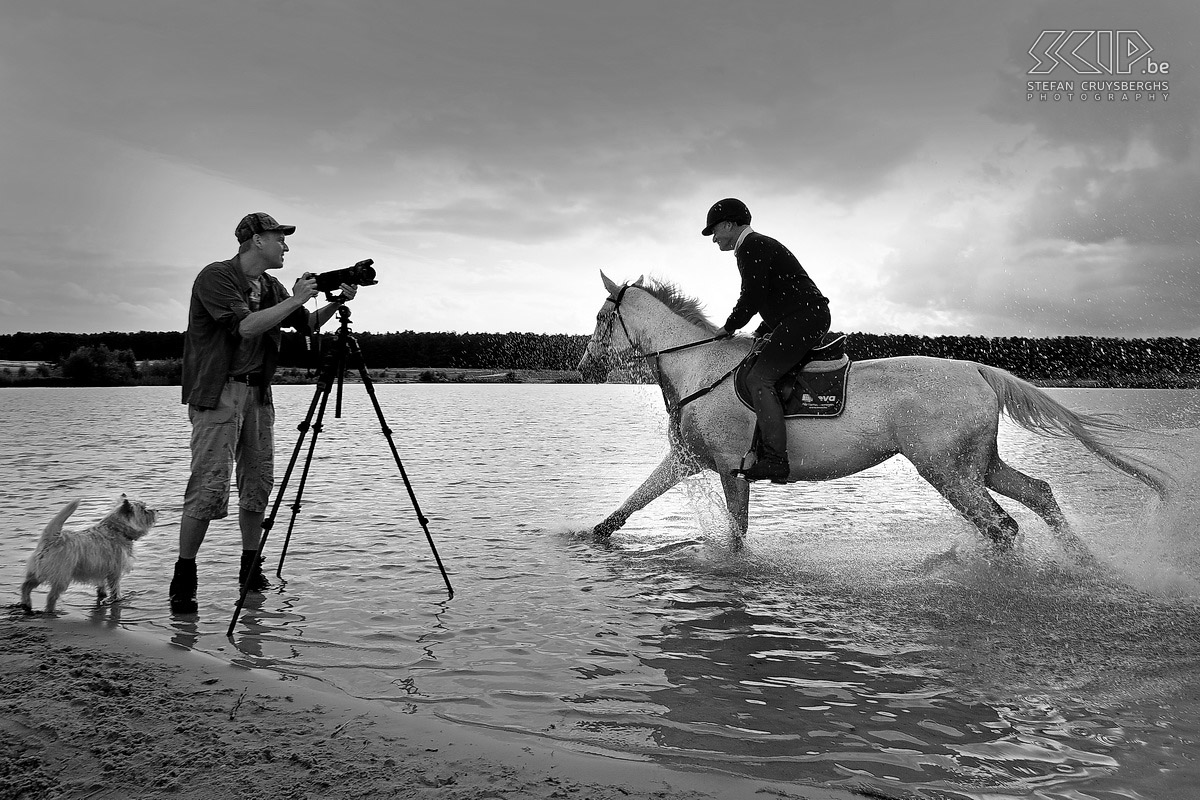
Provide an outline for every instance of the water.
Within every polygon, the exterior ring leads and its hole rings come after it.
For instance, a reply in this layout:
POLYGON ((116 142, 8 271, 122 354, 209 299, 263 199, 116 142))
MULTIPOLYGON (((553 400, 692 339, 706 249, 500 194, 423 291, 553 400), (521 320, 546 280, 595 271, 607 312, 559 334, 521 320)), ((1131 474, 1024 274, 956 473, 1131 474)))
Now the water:
MULTIPOLYGON (((122 491, 160 509, 160 524, 141 544, 123 605, 96 610, 87 588, 70 589, 59 606, 69 614, 135 628, 242 665, 316 678, 335 690, 467 724, 525 732, 575 748, 684 765, 698 763, 747 776, 859 786, 920 798, 1174 798, 1194 796, 1198 782, 1200 563, 1189 490, 1180 506, 1161 506, 1141 485, 1108 469, 1079 446, 1004 427, 1000 452, 1018 469, 1051 480, 1081 540, 1103 566, 1089 567, 1028 511, 1004 500, 1024 530, 1017 552, 999 557, 900 459, 851 478, 820 484, 754 489, 747 548, 731 552, 716 479, 695 478, 640 513, 604 547, 581 533, 614 510, 665 453, 665 419, 654 387, 521 385, 378 385, 384 413, 456 592, 448 596, 365 391, 347 383, 343 418, 328 413, 283 571, 286 582, 248 604, 231 640, 225 637, 235 599, 239 540, 234 521, 215 522, 200 556, 200 618, 172 618, 166 600, 186 470, 188 425, 177 387, 0 390, 0 502, 8 511, 0 580, 15 601, 24 559, 49 517, 70 498, 84 497, 76 522, 99 518, 122 491)), ((1064 390, 1051 392, 1073 408, 1119 411, 1184 445, 1198 435, 1200 392, 1064 390)), ((312 387, 276 387, 278 475, 282 475, 312 394, 312 387)), ((273 571, 290 514, 289 490, 266 552, 273 571)))

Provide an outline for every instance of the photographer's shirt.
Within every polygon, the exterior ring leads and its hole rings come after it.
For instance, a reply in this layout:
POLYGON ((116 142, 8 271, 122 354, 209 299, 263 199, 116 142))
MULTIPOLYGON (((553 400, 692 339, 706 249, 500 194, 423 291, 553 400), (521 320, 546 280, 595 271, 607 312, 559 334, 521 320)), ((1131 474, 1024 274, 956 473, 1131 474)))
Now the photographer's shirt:
MULTIPOLYGON (((265 353, 265 336, 259 336, 248 338, 240 337, 237 349, 229 374, 236 376, 262 372, 265 353)), ((247 298, 247 303, 250 313, 258 311, 262 308, 261 302, 263 281, 263 275, 256 279, 248 281, 250 289, 247 298)))
MULTIPOLYGON (((248 364, 251 359, 257 364, 264 380, 264 401, 270 402, 269 384, 276 367, 281 339, 280 327, 290 327, 305 332, 309 329, 308 312, 300 306, 277 327, 259 337, 243 338, 239 331, 240 322, 251 313, 251 286, 236 257, 230 260, 208 264, 198 275, 193 285, 189 306, 189 320, 184 342, 182 402, 204 408, 216 408, 228 378, 238 374, 239 347, 244 343, 258 349, 257 357, 249 349, 241 353, 248 364)), ((259 310, 274 306, 291 296, 282 284, 273 276, 264 273, 260 278, 259 310)))

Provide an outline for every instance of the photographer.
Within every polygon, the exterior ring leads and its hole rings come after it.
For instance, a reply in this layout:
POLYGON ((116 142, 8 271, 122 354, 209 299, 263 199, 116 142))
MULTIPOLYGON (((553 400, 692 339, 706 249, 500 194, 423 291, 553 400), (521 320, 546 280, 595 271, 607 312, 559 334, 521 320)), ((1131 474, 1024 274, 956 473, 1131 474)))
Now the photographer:
POLYGON ((179 537, 179 556, 169 590, 171 608, 174 613, 194 613, 197 609, 196 558, 211 520, 227 517, 231 475, 235 462, 242 549, 239 583, 257 592, 268 587, 257 556, 265 510, 273 485, 273 410, 270 385, 278 360, 282 326, 309 333, 333 316, 339 304, 356 296, 356 285, 341 284, 342 298, 310 313, 303 305, 318 293, 318 278, 307 273, 296 280, 292 295, 267 271, 281 269, 289 248, 284 238, 296 232, 294 226, 279 225, 272 216, 260 212, 245 215, 234 230, 240 249, 231 260, 211 263, 198 274, 192 289, 183 358, 183 403, 187 404, 191 425, 191 474, 185 493, 179 537))

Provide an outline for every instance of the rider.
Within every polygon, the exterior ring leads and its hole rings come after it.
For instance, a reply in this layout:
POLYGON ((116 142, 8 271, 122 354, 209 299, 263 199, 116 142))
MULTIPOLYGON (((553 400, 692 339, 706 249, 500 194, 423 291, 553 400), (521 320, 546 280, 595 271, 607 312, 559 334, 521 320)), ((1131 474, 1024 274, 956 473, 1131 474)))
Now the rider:
POLYGON ((755 337, 769 336, 746 379, 761 434, 762 446, 760 456, 753 465, 742 473, 748 480, 767 479, 785 480, 790 473, 784 412, 775 385, 780 378, 803 359, 810 349, 820 342, 831 323, 828 301, 791 252, 779 242, 750 229, 751 215, 746 205, 737 198, 725 198, 710 208, 702 235, 710 236, 722 251, 734 251, 741 279, 739 298, 723 327, 716 332, 716 336, 731 334, 747 323, 757 312, 763 321, 755 332, 755 337))

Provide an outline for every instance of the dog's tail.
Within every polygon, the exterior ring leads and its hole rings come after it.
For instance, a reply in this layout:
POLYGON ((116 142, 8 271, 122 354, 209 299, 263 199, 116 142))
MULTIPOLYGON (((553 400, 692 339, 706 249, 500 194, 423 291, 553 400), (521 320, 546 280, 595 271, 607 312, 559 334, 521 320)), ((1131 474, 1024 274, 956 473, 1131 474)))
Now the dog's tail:
POLYGON ((51 520, 42 533, 39 546, 49 544, 56 540, 61 534, 63 526, 68 518, 75 512, 81 501, 77 499, 69 503, 51 520))

